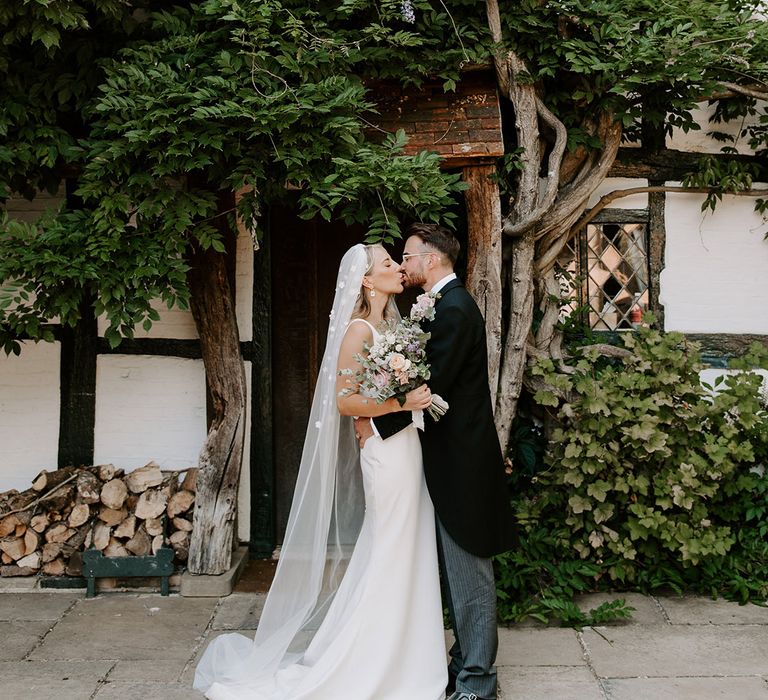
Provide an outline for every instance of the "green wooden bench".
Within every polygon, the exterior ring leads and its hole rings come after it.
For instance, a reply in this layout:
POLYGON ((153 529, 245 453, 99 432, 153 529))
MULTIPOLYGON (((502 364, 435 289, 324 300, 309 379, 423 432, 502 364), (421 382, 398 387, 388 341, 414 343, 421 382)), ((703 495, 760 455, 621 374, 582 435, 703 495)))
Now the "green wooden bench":
POLYGON ((172 548, 163 547, 159 549, 155 555, 116 557, 105 557, 101 551, 94 549, 88 549, 83 554, 83 575, 87 581, 87 597, 94 597, 96 593, 95 588, 95 579, 103 577, 161 577, 161 595, 169 596, 169 577, 174 571, 174 552, 172 548))

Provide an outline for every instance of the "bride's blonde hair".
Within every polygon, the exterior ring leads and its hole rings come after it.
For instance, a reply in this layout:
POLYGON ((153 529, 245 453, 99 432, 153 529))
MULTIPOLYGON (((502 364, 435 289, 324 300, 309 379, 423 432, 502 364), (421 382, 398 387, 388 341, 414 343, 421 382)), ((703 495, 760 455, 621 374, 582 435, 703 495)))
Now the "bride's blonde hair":
MULTIPOLYGON (((357 318, 364 319, 368 318, 371 312, 371 307, 367 288, 361 284, 354 310, 352 314, 352 318, 357 318)), ((365 246, 367 265, 364 275, 370 274, 375 264, 375 250, 378 248, 385 250, 383 246, 379 244, 374 244, 365 246)), ((399 312, 395 302, 394 295, 390 294, 384 310, 384 320, 389 320, 399 318, 399 312)))

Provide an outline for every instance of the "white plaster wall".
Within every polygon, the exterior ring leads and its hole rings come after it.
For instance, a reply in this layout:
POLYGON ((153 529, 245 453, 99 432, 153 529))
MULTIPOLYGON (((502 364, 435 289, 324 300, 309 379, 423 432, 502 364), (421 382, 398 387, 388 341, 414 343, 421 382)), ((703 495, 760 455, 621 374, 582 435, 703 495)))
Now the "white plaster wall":
POLYGON ((253 333, 253 271, 254 255, 261 254, 253 250, 253 241, 249 235, 239 232, 237 237, 236 270, 235 284, 236 292, 236 315, 240 337, 244 341, 252 341, 253 333))
POLYGON ((142 466, 153 459, 165 469, 179 469, 196 465, 199 452, 206 434, 205 382, 202 360, 162 357, 122 355, 99 355, 97 363, 95 435, 94 463, 113 463, 128 470, 142 466))
MULTIPOLYGON (((6 211, 10 219, 31 223, 37 221, 44 213, 58 210, 64 201, 65 197, 65 190, 62 182, 57 192, 53 194, 46 192, 38 192, 32 201, 18 195, 10 196, 0 209, 6 211)), ((59 323, 59 316, 48 318, 49 323, 59 323)), ((35 295, 30 294, 30 301, 34 301, 35 295)))
MULTIPOLYGON (((247 341, 252 339, 252 304, 253 260, 254 252, 250 236, 240 234, 237 239, 235 280, 236 296, 236 316, 241 340, 247 341)), ((156 299, 151 305, 158 312, 160 319, 153 323, 149 331, 145 331, 141 324, 136 325, 135 338, 193 339, 197 339, 198 335, 191 312, 175 307, 168 309, 166 303, 156 299)), ((103 336, 109 323, 102 316, 98 321, 98 333, 103 336)))
POLYGON ((247 395, 246 404, 245 436, 240 481, 238 495, 238 531, 237 535, 240 541, 249 541, 251 536, 250 529, 250 477, 251 419, 251 401, 250 392, 252 372, 252 362, 245 362, 246 388, 247 395))
MULTIPOLYGON (((648 182, 644 179, 620 178, 606 178, 588 200, 587 209, 597 203, 601 197, 616 190, 620 190, 639 187, 648 187, 648 182)), ((607 206, 610 208, 642 209, 648 206, 648 193, 641 193, 619 198, 615 200, 607 206)))
MULTIPOLYGON (((107 355, 98 357, 97 374, 96 418, 94 462, 98 464, 110 462, 129 471, 154 460, 164 469, 180 469, 195 465, 205 436, 205 391, 202 361, 173 358, 119 355, 107 355)), ((250 396, 246 408, 246 430, 238 499, 238 538, 242 541, 250 540, 250 396)), ((246 387, 251 386, 251 362, 245 362, 246 387)))
MULTIPOLYGON (((205 393, 202 361, 141 356, 107 355, 98 357, 96 411, 95 463, 111 462, 130 471, 154 459, 165 469, 179 469, 195 465, 205 436, 205 393)), ((246 430, 238 499, 238 538, 242 541, 250 541, 250 396, 246 408, 246 430)), ((251 387, 251 362, 245 362, 246 386, 251 387)))
POLYGON ((720 153, 723 146, 735 148, 741 153, 750 155, 754 154, 748 146, 748 137, 739 135, 746 126, 759 123, 759 116, 748 117, 743 120, 739 119, 724 123, 710 123, 709 118, 715 113, 715 105, 705 105, 700 106, 691 112, 695 122, 700 126, 700 130, 692 130, 685 133, 682 129, 675 127, 666 141, 667 147, 672 149, 700 153, 720 153), (707 135, 711 132, 721 132, 736 137, 736 142, 720 142, 707 135))
MULTIPOLYGON (((158 312, 160 319, 153 323, 149 331, 145 331, 141 324, 137 324, 135 331, 135 338, 196 339, 198 336, 191 312, 175 307, 168 309, 166 304, 159 300, 153 300, 151 306, 158 312)), ((98 329, 99 335, 103 336, 108 326, 107 320, 103 316, 98 319, 98 329)))
POLYGON ((660 275, 660 301, 664 305, 666 330, 706 333, 745 333, 768 334, 768 241, 764 240, 766 225, 754 210, 754 199, 746 197, 725 196, 714 213, 701 213, 704 195, 671 193, 666 198, 665 220, 666 230, 665 268, 660 275))
MULTIPOLYGON (((240 339, 245 342, 253 339, 253 273, 254 255, 260 254, 254 251, 252 239, 245 230, 239 230, 237 240, 237 253, 235 275, 236 303, 236 315, 240 339)), ((242 465, 238 497, 238 530, 237 535, 240 541, 249 541, 251 537, 250 528, 250 484, 251 390, 252 362, 245 362, 246 386, 246 426, 242 465)))
POLYGON ((20 356, 0 354, 0 462, 0 491, 29 488, 32 479, 43 469, 57 469, 60 407, 60 386, 59 369, 60 347, 58 343, 40 343, 24 342, 20 356))
MULTIPOLYGON (((715 387, 715 382, 717 378, 725 375, 737 373, 739 370, 731 370, 719 368, 708 368, 700 372, 701 381, 705 384, 712 386, 715 391, 717 391, 719 387, 715 387)), ((763 391, 768 391, 768 370, 760 369, 755 369, 754 372, 761 375, 763 378, 763 391)))

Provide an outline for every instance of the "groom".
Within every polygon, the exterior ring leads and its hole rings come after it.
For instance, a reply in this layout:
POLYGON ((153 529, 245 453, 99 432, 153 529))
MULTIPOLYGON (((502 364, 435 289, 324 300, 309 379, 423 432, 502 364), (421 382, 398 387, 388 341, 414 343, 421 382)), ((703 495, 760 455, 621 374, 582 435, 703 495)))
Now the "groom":
MULTIPOLYGON (((425 430, 420 433, 426 482, 436 511, 438 550, 444 590, 456 641, 450 651, 449 686, 450 700, 492 700, 497 694, 495 661, 497 646, 496 594, 491 556, 508 550, 514 544, 513 519, 505 482, 503 460, 494 424, 488 379, 485 325, 480 310, 453 270, 461 246, 449 230, 434 224, 414 224, 409 227, 403 257, 404 284, 441 294, 435 305, 435 319, 423 327, 432 334, 425 349, 432 374, 428 383, 431 391, 443 397, 451 407, 437 423, 425 414, 425 430)), ((372 420, 362 419, 355 424, 363 442, 375 431, 385 440, 411 423, 410 413, 396 412, 372 420)))

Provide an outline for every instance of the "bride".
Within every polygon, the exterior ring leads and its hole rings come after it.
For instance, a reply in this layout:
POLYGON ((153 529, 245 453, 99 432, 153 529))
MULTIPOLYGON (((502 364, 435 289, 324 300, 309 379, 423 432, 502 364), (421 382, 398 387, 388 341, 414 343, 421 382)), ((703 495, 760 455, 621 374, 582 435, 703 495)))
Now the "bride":
POLYGON ((426 385, 409 393, 402 408, 394 397, 381 404, 359 393, 341 392, 356 387, 337 371, 360 368, 354 357, 375 341, 382 321, 398 317, 393 297, 403 289, 401 268, 382 247, 358 244, 349 249, 341 261, 326 347, 315 391, 295 492, 277 570, 254 639, 232 633, 215 638, 206 650, 196 671, 194 686, 212 700, 443 700, 447 676, 433 509, 424 480, 420 442, 414 424, 385 441, 373 435, 360 450, 354 433, 353 416, 376 417, 393 411, 424 409, 431 401, 426 385))

